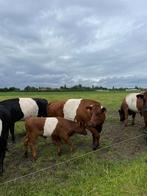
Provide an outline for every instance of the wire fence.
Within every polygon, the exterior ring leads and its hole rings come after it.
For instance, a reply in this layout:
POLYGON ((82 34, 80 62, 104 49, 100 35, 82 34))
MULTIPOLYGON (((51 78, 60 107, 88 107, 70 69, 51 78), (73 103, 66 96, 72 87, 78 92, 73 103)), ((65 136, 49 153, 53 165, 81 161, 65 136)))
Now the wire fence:
MULTIPOLYGON (((10 183, 15 182, 19 180, 21 180, 30 176, 36 175, 41 172, 48 170, 55 167, 63 165, 67 163, 72 162, 79 159, 86 157, 88 156, 86 155, 95 154, 96 152, 103 151, 101 150, 106 149, 117 145, 123 143, 133 140, 134 140, 140 137, 145 136, 147 135, 144 133, 142 134, 141 134, 137 136, 124 140, 117 142, 114 143, 103 147, 98 149, 94 151, 90 151, 79 156, 76 156, 72 158, 65 161, 60 162, 51 166, 46 167, 38 170, 34 172, 31 172, 25 175, 14 178, 10 180, 6 181, 2 183, 0 183, 0 186, 9 184, 10 183)), ((88 193, 94 192, 93 191, 96 189, 92 190, 88 193)))

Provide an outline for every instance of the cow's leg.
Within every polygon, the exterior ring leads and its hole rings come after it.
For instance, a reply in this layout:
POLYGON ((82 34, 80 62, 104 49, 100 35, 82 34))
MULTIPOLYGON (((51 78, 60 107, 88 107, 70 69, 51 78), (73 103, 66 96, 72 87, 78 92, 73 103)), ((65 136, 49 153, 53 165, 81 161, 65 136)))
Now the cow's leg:
POLYGON ((143 112, 144 121, 145 125, 145 128, 147 128, 147 112, 143 112))
POLYGON ((100 139, 100 133, 97 133, 96 135, 96 139, 95 144, 93 150, 99 149, 98 148, 100 145, 99 141, 100 139))
POLYGON ((135 123, 135 119, 136 113, 133 113, 132 116, 132 125, 136 124, 135 123))
POLYGON ((15 141, 14 128, 15 124, 13 123, 11 123, 10 126, 10 131, 12 139, 12 142, 15 143, 15 141))
POLYGON ((3 165, 4 159, 2 159, 2 170, 1 170, 3 174, 4 170, 3 165))
POLYGON ((100 133, 94 128, 90 128, 89 130, 91 131, 93 140, 93 150, 95 150, 99 147, 100 133))
POLYGON ((96 140, 95 134, 92 134, 92 140, 93 148, 95 146, 96 140))
POLYGON ((0 172, 2 175, 3 171, 3 158, 1 158, 0 161, 0 172))
POLYGON ((124 124, 126 128, 128 124, 128 109, 125 109, 124 112, 125 117, 124 124))
POLYGON ((52 135, 52 139, 53 143, 57 146, 57 153, 60 157, 61 153, 61 141, 59 137, 53 136, 52 135))

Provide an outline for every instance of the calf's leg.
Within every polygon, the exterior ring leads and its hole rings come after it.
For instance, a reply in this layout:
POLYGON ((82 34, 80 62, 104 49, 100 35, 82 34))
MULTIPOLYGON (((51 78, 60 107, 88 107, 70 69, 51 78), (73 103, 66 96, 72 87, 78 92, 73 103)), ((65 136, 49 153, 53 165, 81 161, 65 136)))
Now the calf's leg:
POLYGON ((30 148, 32 152, 32 156, 34 161, 36 160, 37 156, 35 143, 33 142, 34 143, 29 143, 30 148))
POLYGON ((56 136, 52 136, 52 140, 53 142, 57 147, 57 153, 60 157, 61 153, 61 139, 60 138, 56 136))
POLYGON ((70 148, 70 151, 73 152, 74 151, 74 147, 71 141, 70 140, 68 135, 64 135, 66 136, 62 136, 64 137, 62 138, 66 144, 68 144, 70 148))
POLYGON ((24 154, 27 159, 28 155, 28 136, 26 135, 24 140, 25 152, 24 154))
POLYGON ((34 134, 29 133, 28 136, 28 142, 27 140, 28 144, 27 145, 29 146, 32 153, 33 160, 36 160, 37 156, 36 147, 36 141, 38 137, 38 136, 37 132, 34 132, 34 134))

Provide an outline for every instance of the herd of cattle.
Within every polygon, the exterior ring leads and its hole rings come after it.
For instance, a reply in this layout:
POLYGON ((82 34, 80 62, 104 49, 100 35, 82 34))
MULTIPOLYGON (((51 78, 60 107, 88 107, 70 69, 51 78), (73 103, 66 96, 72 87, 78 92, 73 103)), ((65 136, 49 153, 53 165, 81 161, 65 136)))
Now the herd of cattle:
MULTIPOLYGON (((51 136, 53 142, 57 147, 57 152, 59 156, 61 153, 61 141, 63 141, 70 146, 70 150, 73 151, 73 145, 69 139, 69 137, 76 133, 86 135, 88 130, 92 133, 93 146, 93 150, 95 150, 99 147, 100 133, 101 133, 103 124, 106 118, 106 108, 104 107, 98 102, 94 100, 84 99, 69 99, 65 101, 48 102, 46 99, 36 98, 18 98, 14 99, 10 99, 6 100, 0 102, 0 172, 3 173, 3 164, 7 147, 7 142, 10 131, 12 137, 12 141, 15 142, 14 128, 15 122, 21 120, 25 120, 26 135, 24 140, 25 152, 26 157, 28 153, 28 147, 31 150, 33 159, 36 160, 36 146, 35 146, 38 136, 46 137, 51 136)), ((132 124, 134 124, 135 116, 138 111, 144 118, 145 126, 147 126, 147 92, 142 93, 131 93, 125 97, 122 103, 119 111, 120 121, 124 121, 124 125, 127 126, 128 115, 132 115, 132 124)))

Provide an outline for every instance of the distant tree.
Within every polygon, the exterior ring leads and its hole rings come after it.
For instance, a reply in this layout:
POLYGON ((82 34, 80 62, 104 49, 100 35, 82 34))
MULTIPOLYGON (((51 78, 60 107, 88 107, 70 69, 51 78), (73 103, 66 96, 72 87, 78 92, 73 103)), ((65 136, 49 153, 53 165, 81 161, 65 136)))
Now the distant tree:
POLYGON ((30 91, 28 92, 34 91, 38 91, 38 88, 30 86, 26 86, 24 89, 24 91, 30 91))

